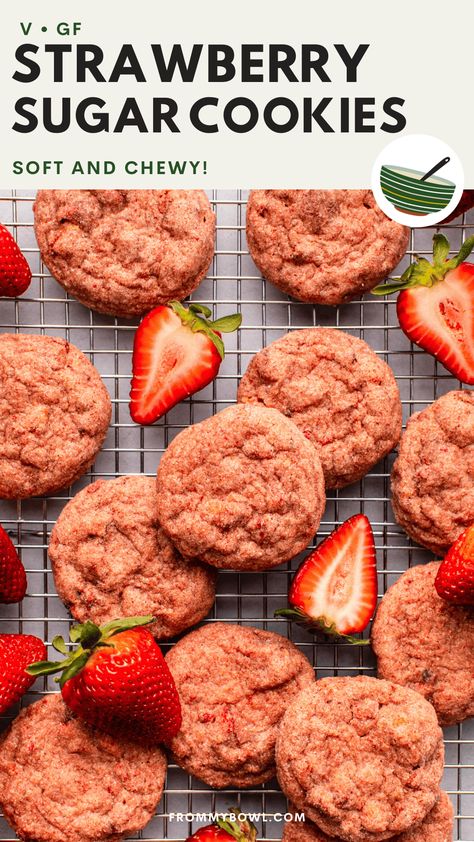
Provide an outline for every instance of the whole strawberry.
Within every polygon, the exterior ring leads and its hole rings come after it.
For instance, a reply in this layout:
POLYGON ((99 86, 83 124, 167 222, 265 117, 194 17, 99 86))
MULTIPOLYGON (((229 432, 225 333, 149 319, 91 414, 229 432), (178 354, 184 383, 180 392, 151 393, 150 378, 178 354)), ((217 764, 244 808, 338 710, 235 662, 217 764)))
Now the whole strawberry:
POLYGON ((237 842, 255 842, 257 835, 256 829, 252 822, 244 817, 239 808, 232 808, 232 811, 214 823, 200 828, 191 836, 185 842, 237 842))
POLYGON ((4 226, 0 225, 0 296, 13 297, 19 296, 29 287, 32 275, 29 265, 11 234, 4 226))
POLYGON ((18 701, 34 682, 35 678, 26 673, 26 668, 35 661, 46 657, 46 648, 42 640, 32 635, 16 634, 0 634, 0 714, 4 713, 8 708, 18 701))
POLYGON ((439 568, 435 582, 435 586, 439 596, 448 601, 460 605, 474 605, 474 524, 460 535, 449 550, 439 568))
POLYGON ((25 596, 27 584, 26 573, 22 563, 13 544, 4 529, 0 525, 0 603, 13 603, 20 602, 25 596))
MULTIPOLYGON (((177 689, 160 649, 149 630, 144 627, 154 620, 149 616, 112 621, 100 628, 90 621, 71 627, 71 641, 80 645, 62 662, 42 662, 32 665, 27 671, 32 675, 62 673, 58 679, 64 701, 79 718, 91 725, 116 736, 156 743, 170 741, 179 730, 181 723, 181 710, 177 689)), ((63 639, 59 635, 53 641, 54 648, 64 654, 68 652, 63 639)))

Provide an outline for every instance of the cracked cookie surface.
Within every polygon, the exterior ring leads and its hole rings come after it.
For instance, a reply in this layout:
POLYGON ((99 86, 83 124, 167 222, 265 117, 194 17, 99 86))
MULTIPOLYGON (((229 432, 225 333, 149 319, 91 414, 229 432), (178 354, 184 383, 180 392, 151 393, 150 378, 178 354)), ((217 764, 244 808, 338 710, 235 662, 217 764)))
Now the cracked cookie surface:
POLYGON ((63 339, 39 335, 17 334, 2 334, 0 341, 0 498, 13 499, 49 494, 71 484, 89 468, 103 444, 111 417, 111 404, 109 396, 97 370, 80 350, 63 339))
POLYGON ((6 733, 0 748, 0 798, 5 816, 20 839, 38 842, 115 842, 142 829, 152 817, 162 794, 167 765, 164 753, 159 748, 150 748, 108 736, 81 723, 66 707, 58 693, 48 696, 23 710, 6 733))
MULTIPOLYGON (((453 808, 449 797, 445 792, 440 791, 437 803, 422 822, 417 826, 391 838, 391 842, 452 842, 453 832, 453 808)), ((282 842, 340 842, 340 838, 330 837, 322 831, 312 821, 297 821, 293 819, 285 822, 283 833, 282 842)))
POLYGON ((293 421, 319 451, 327 488, 340 488, 359 479, 397 444, 401 434, 402 410, 398 388, 392 371, 365 342, 341 331, 329 328, 296 330, 274 342, 253 357, 241 381, 238 392, 238 401, 245 403, 260 404, 277 409, 293 421))
POLYGON ((367 676, 352 678, 326 678, 303 690, 289 707, 281 723, 276 746, 277 773, 281 788, 293 804, 330 836, 336 836, 348 842, 379 842, 401 833, 421 822, 436 803, 443 770, 444 750, 441 730, 433 707, 415 691, 367 676))
POLYGON ((275 773, 275 740, 280 720, 288 705, 304 687, 314 682, 314 671, 308 660, 291 642, 277 634, 232 624, 217 623, 206 625, 182 638, 165 657, 176 684, 181 702, 183 718, 181 729, 170 745, 177 763, 189 773, 217 788, 229 786, 250 787, 270 779, 275 773))
POLYGON ((441 725, 452 725, 474 715, 474 614, 471 608, 451 604, 438 597, 434 583, 440 563, 434 562, 424 565, 419 565, 403 573, 399 580, 388 589, 379 606, 371 633, 371 642, 378 659, 378 676, 415 689, 433 704, 441 725))
POLYGON ((422 411, 411 416, 400 442, 399 455, 393 467, 391 480, 392 490, 392 503, 397 521, 414 540, 436 553, 443 554, 456 539, 474 520, 474 391, 465 390, 449 392, 422 411))
POLYGON ((378 207, 370 190, 255 190, 250 193, 247 210, 247 238, 251 256, 264 277, 288 294, 299 300, 323 304, 336 305, 355 298, 372 289, 396 267, 408 249, 409 229, 387 218, 378 207))
POLYGON ((158 518, 163 529, 185 557, 196 557, 219 568, 263 570, 285 562, 306 547, 318 528, 325 503, 324 480, 320 461, 315 449, 293 422, 274 409, 240 404, 229 408, 181 432, 168 447, 158 468, 158 518))
POLYGON ((150 630, 159 639, 173 637, 203 619, 212 607, 215 596, 215 571, 195 560, 184 560, 175 549, 158 524, 156 509, 156 481, 152 478, 141 476, 126 476, 108 481, 99 480, 82 490, 66 505, 52 531, 49 549, 55 582, 59 595, 76 619, 82 623, 89 619, 100 625, 120 617, 152 615, 156 618, 150 630))
POLYGON ((174 299, 181 300, 196 288, 206 273, 214 252, 215 218, 205 192, 197 190, 43 190, 38 192, 34 207, 36 235, 43 260, 57 281, 82 304, 103 313, 127 317, 142 314, 156 306, 174 299))

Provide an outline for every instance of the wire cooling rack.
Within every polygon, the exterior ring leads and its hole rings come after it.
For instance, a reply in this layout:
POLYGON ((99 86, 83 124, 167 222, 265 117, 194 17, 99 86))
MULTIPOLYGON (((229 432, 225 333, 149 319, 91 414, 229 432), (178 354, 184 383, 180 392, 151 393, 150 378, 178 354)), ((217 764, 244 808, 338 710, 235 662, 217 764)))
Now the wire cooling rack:
MULTIPOLYGON (((49 643, 59 633, 67 637, 70 617, 56 595, 47 552, 49 534, 63 506, 80 488, 98 478, 134 473, 154 475, 161 453, 179 431, 235 402, 238 382, 253 354, 291 329, 321 325, 340 328, 362 338, 392 367, 398 379, 405 419, 451 389, 460 386, 432 357, 412 347, 397 325, 394 297, 382 300, 371 296, 336 309, 294 302, 261 278, 248 253, 245 235, 246 191, 219 191, 209 194, 217 214, 217 248, 209 274, 191 298, 212 306, 214 318, 239 310, 244 318, 240 332, 226 336, 227 355, 216 380, 197 395, 171 410, 165 419, 146 429, 132 424, 127 407, 135 322, 95 314, 68 297, 42 264, 33 231, 33 194, 0 191, 0 221, 12 231, 33 270, 33 281, 27 293, 18 300, 0 299, 0 331, 44 333, 66 338, 82 349, 100 371, 113 402, 112 421, 105 444, 92 469, 69 490, 51 497, 0 503, 0 520, 20 550, 28 575, 28 595, 20 605, 0 606, 0 631, 34 633, 49 643)), ((344 644, 316 643, 310 634, 273 617, 274 609, 285 606, 288 582, 300 558, 267 573, 220 572, 215 607, 207 622, 220 620, 252 625, 288 635, 317 667, 318 676, 374 674, 374 660, 369 647, 351 647, 344 644)), ((203 822, 189 815, 179 821, 173 814, 196 814, 227 810, 231 804, 260 815, 256 822, 261 838, 280 839, 286 803, 275 781, 254 789, 213 791, 175 766, 169 767, 166 790, 155 817, 137 838, 149 840, 182 840, 203 822)), ((389 477, 394 455, 390 455, 358 483, 330 494, 318 536, 319 541, 348 516, 364 511, 372 523, 376 539, 380 597, 407 567, 431 559, 431 554, 413 545, 395 522, 390 504, 389 477)), ((443 784, 452 799, 456 816, 454 840, 474 842, 474 722, 446 729, 446 768, 443 784)), ((474 230, 474 212, 444 227, 454 251, 474 230)), ((412 232, 409 252, 399 268, 404 269, 413 254, 430 254, 433 229, 412 232)), ((20 704, 25 705, 56 689, 50 679, 39 679, 20 704)), ((0 817, 0 842, 16 838, 4 819, 0 817)), ((2 717, 3 727, 19 711, 19 704, 10 717, 2 717)))

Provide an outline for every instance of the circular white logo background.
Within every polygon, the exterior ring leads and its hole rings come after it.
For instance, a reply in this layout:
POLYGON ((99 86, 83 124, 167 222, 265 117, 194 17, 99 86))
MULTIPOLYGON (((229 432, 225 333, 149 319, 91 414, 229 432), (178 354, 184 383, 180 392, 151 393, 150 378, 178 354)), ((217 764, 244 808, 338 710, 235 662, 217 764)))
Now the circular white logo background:
POLYGON ((460 200, 464 185, 464 175, 461 162, 456 153, 444 141, 429 135, 406 135, 393 141, 384 148, 375 161, 372 172, 372 189, 378 205, 389 218, 407 226, 421 228, 435 225, 447 217, 456 207, 460 200))

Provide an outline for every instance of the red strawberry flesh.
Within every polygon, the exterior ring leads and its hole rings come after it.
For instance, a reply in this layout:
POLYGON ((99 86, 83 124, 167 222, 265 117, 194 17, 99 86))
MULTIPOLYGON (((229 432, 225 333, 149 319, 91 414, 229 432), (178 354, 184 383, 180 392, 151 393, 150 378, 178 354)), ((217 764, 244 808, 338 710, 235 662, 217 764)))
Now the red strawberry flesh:
POLYGON ((159 418, 180 401, 206 386, 215 378, 222 360, 218 350, 205 333, 192 331, 169 306, 161 306, 156 308, 143 319, 137 331, 133 355, 133 374, 130 409, 132 418, 136 423, 145 424, 151 423, 159 418))
POLYGON ((217 824, 208 825, 198 829, 195 833, 186 840, 186 842, 206 842, 235 842, 235 837, 221 828, 217 824))
POLYGON ((186 840, 186 842, 256 842, 257 832, 255 825, 248 819, 244 815, 239 808, 231 808, 232 812, 217 820, 214 824, 208 825, 198 829, 195 833, 186 840))

